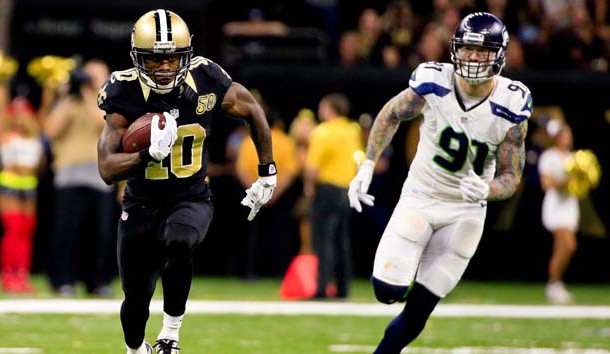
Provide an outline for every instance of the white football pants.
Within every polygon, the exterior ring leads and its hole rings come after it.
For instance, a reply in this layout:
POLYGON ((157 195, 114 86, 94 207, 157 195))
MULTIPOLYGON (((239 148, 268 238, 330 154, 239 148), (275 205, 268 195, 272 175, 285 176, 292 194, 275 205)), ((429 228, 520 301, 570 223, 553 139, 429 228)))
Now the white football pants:
POLYGON ((449 202, 436 200, 422 196, 414 188, 405 188, 384 232, 377 249, 374 263, 373 276, 380 280, 393 285, 410 286, 414 279, 436 295, 442 298, 455 288, 476 250, 482 235, 487 208, 485 203, 449 202))

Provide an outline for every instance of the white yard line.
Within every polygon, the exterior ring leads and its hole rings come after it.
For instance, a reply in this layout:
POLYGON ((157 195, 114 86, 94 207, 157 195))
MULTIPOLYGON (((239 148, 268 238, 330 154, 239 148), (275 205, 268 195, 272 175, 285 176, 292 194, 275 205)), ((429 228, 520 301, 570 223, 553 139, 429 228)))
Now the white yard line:
POLYGON ((0 348, 0 354, 34 354, 41 353, 43 352, 39 349, 33 348, 0 348))
MULTIPOLYGON (((442 348, 413 347, 404 349, 401 353, 404 354, 610 354, 610 351, 601 349, 584 349, 574 348, 564 349, 542 348, 520 348, 498 347, 470 347, 442 348)), ((328 351, 338 353, 370 353, 375 350, 375 347, 362 345, 331 345, 328 351)))
MULTIPOLYGON (((381 304, 371 303, 324 302, 258 301, 189 301, 187 305, 187 313, 218 314, 285 315, 334 315, 357 316, 395 316, 403 307, 399 304, 389 306, 381 304)), ((432 317, 476 317, 531 318, 585 318, 610 319, 610 306, 557 306, 543 305, 539 306, 525 305, 483 305, 461 304, 439 304, 433 313, 432 317)), ((15 313, 61 313, 84 314, 115 314, 119 312, 121 300, 83 300, 49 299, 40 300, 28 299, 9 299, 0 301, 0 314, 15 313)), ((162 302, 158 300, 151 303, 151 313, 162 313, 162 302)))

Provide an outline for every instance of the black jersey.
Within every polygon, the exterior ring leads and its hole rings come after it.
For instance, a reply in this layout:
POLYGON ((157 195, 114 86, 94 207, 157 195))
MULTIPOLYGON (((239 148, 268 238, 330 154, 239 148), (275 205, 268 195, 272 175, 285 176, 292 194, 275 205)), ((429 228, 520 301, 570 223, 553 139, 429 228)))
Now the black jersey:
POLYGON ((170 155, 159 163, 151 163, 136 175, 129 179, 125 194, 125 202, 131 200, 154 204, 190 199, 208 198, 210 193, 205 182, 206 170, 206 137, 209 132, 212 119, 219 114, 224 96, 232 82, 231 78, 220 66, 208 59, 201 57, 196 57, 192 59, 186 80, 180 87, 167 94, 158 94, 141 82, 135 68, 123 71, 113 72, 108 81, 100 91, 98 98, 98 106, 107 113, 119 113, 132 122, 147 112, 168 112, 176 118, 178 129, 178 138, 172 147, 170 155))

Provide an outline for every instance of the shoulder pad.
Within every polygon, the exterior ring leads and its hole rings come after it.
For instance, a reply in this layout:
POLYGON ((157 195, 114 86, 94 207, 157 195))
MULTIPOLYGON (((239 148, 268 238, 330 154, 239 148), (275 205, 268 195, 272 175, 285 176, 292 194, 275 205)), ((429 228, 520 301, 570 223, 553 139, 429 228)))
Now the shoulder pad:
POLYGON ((136 68, 125 70, 112 72, 109 78, 99 91, 98 94, 98 104, 99 108, 108 112, 112 112, 111 108, 114 100, 125 87, 126 83, 139 80, 136 68))
POLYGON ((528 87, 519 81, 512 81, 506 78, 498 76, 498 86, 493 96, 490 100, 493 115, 509 120, 513 123, 517 124, 529 118, 533 110, 533 104, 531 92, 528 87))
POLYGON ((133 109, 133 105, 137 98, 143 95, 137 91, 141 91, 137 69, 133 68, 122 71, 116 71, 112 73, 107 81, 98 93, 97 101, 99 108, 109 113, 118 113, 126 116, 130 116, 133 109))
POLYGON ((420 64, 413 72, 409 81, 409 85, 415 92, 421 96, 429 94, 433 94, 440 97, 447 95, 451 91, 453 68, 450 64, 434 62, 426 62, 420 64))
POLYGON ((232 83, 232 79, 228 73, 219 65, 213 61, 207 58, 200 56, 195 56, 191 61, 190 65, 189 70, 194 71, 198 71, 202 72, 220 82, 224 86, 228 87, 232 83))

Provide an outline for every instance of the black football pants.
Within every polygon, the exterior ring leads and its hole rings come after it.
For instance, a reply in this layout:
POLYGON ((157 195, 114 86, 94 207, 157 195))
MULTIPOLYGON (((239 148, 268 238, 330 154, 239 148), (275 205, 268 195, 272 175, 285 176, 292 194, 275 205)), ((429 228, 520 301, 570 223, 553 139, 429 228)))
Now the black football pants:
POLYGON ((197 202, 185 201, 162 208, 152 208, 139 204, 132 205, 124 211, 119 222, 118 239, 118 254, 119 272, 125 297, 121 307, 121 320, 126 344, 131 348, 137 348, 144 340, 146 324, 149 316, 149 307, 159 275, 161 275, 164 298, 164 312, 172 316, 179 316, 184 314, 193 274, 192 261, 193 250, 203 241, 213 215, 213 208, 210 201, 201 201, 197 202))

